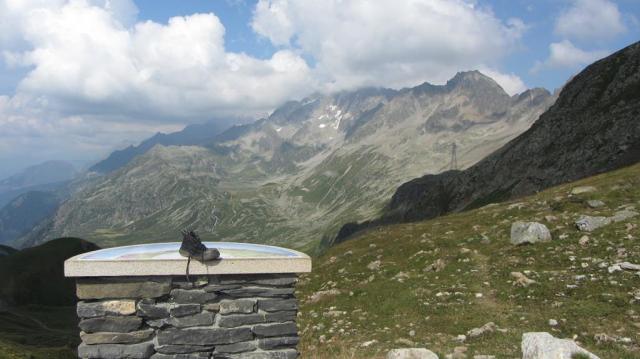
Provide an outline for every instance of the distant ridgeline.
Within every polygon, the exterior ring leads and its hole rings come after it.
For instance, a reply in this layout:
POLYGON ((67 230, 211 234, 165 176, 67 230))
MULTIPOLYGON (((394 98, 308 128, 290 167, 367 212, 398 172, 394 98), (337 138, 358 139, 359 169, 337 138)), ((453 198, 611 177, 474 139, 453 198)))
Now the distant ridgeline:
POLYGON ((199 230, 204 240, 219 240, 274 244, 311 251, 317 248, 322 236, 333 238, 345 221, 359 221, 377 217, 398 185, 425 173, 438 173, 448 168, 453 144, 457 149, 457 162, 461 168, 472 165, 524 131, 554 102, 555 97, 543 89, 532 89, 511 97, 493 80, 477 71, 460 72, 444 85, 423 84, 412 88, 398 90, 369 88, 326 95, 314 95, 300 101, 291 101, 278 108, 267 118, 231 128, 214 136, 215 130, 197 128, 201 138, 187 141, 177 140, 174 135, 156 136, 138 146, 115 153, 92 169, 106 175, 94 177, 79 185, 71 197, 51 216, 39 223, 31 232, 14 242, 18 247, 31 246, 50 239, 71 234, 85 238, 102 246, 109 246, 156 241, 173 241, 178 239, 177 229, 189 227, 199 230))
POLYGON ((437 175, 427 175, 408 182, 399 187, 386 207, 382 216, 376 220, 359 223, 350 223, 343 226, 333 243, 338 243, 364 229, 386 224, 422 220, 534 193, 546 188, 626 166, 640 161, 640 43, 636 43, 589 66, 569 82, 562 90, 555 104, 536 121, 531 128, 480 162, 463 171, 450 171, 437 175))

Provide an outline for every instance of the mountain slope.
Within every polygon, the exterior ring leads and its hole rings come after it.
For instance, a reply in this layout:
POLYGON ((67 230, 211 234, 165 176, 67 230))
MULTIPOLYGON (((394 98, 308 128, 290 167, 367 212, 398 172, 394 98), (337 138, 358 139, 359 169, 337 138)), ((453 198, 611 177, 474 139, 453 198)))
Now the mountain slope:
POLYGON ((533 193, 545 188, 625 166, 640 161, 640 43, 636 43, 591 65, 571 80, 563 89, 554 105, 528 130, 485 159, 464 171, 452 171, 437 175, 429 175, 407 182, 398 188, 381 219, 372 223, 344 226, 336 241, 342 240, 359 229, 382 223, 409 221, 435 217, 443 214, 480 206, 489 203, 533 193))
POLYGON ((426 347, 444 357, 460 346, 467 347, 467 358, 477 355, 493 355, 497 358, 521 358, 520 345, 522 333, 544 331, 560 338, 575 338, 581 345, 601 358, 638 359, 640 317, 638 310, 640 295, 637 272, 628 270, 610 272, 608 268, 619 262, 640 263, 640 216, 617 222, 588 233, 578 231, 574 223, 581 215, 610 216, 621 210, 640 206, 640 163, 636 165, 549 189, 532 196, 424 221, 383 226, 332 247, 323 255, 314 259, 314 271, 300 278, 297 295, 301 303, 299 321, 301 337, 300 350, 304 358, 385 358, 388 350, 400 347, 426 347), (518 246, 510 244, 510 227, 514 221, 539 221, 550 228, 552 241, 518 246), (467 332, 493 321, 496 327, 474 338, 467 332), (592 186, 594 191, 572 195, 574 187, 592 186), (603 200, 604 206, 596 208, 589 207, 589 200, 603 200), (535 282, 530 284, 511 273, 516 272, 535 282), (466 335, 462 343, 458 335, 466 335))
POLYGON ((143 141, 138 146, 130 146, 122 150, 118 150, 113 152, 105 159, 90 167, 89 171, 101 173, 109 173, 125 166, 134 158, 145 153, 158 144, 167 146, 172 145, 186 146, 202 144, 210 140, 226 129, 231 125, 231 121, 225 121, 219 120, 219 121, 202 124, 197 124, 186 126, 183 130, 168 134, 158 133, 150 138, 143 141))
POLYGON ((25 234, 41 221, 54 213, 60 202, 60 198, 58 194, 54 192, 30 191, 20 195, 0 209, 0 243, 7 243, 25 234))
POLYGON ((466 168, 527 129, 555 99, 546 91, 537 88, 511 98, 491 79, 476 71, 458 74, 444 86, 425 84, 410 89, 394 90, 372 88, 329 95, 318 95, 285 104, 267 118, 248 125, 237 126, 215 137, 203 147, 156 146, 124 167, 86 185, 61 207, 54 216, 20 241, 22 246, 61 236, 81 236, 104 246, 135 242, 176 240, 180 229, 188 226, 200 231, 206 240, 230 240, 286 245, 310 250, 316 246, 323 234, 328 238, 334 235, 345 220, 361 220, 375 217, 398 185, 425 172, 437 173, 448 167, 452 144, 457 144, 459 165, 466 168))
POLYGON ((77 238, 60 238, 48 242, 42 245, 13 253, 7 256, 0 257, 0 300, 11 305, 25 305, 29 304, 52 305, 72 305, 76 302, 75 291, 75 280, 64 277, 63 268, 63 262, 74 255, 98 249, 94 244, 77 238))
POLYGON ((54 191, 64 186, 69 181, 73 179, 77 174, 75 167, 71 163, 64 161, 48 161, 37 165, 31 166, 16 174, 1 180, 0 181, 0 207, 4 206, 10 201, 20 195, 29 191, 54 191))

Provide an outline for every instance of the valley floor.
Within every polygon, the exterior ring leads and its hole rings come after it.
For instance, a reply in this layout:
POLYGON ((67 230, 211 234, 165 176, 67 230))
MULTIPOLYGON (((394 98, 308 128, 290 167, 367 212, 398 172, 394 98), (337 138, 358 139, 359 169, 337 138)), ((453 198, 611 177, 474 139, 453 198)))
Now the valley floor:
POLYGON ((0 359, 69 359, 76 358, 75 349, 79 343, 77 321, 74 307, 56 307, 29 306, 17 308, 9 308, 4 311, 0 311, 0 359))
POLYGON ((561 338, 574 338, 584 347, 603 358, 640 358, 640 273, 622 270, 610 273, 608 268, 619 261, 640 264, 640 216, 606 226, 590 233, 578 231, 574 223, 579 215, 610 216, 618 210, 640 208, 640 164, 548 190, 531 197, 427 221, 376 228, 333 248, 314 262, 314 271, 300 280, 298 296, 302 303, 299 324, 302 336, 301 348, 304 358, 384 358, 388 349, 406 347, 426 347, 444 357, 458 347, 465 347, 468 356, 483 354, 504 358, 519 358, 522 332, 544 331, 561 338), (515 247, 509 241, 511 224, 517 220, 541 222, 550 228, 553 241, 515 247), (572 195, 571 190, 578 186, 594 186, 594 191, 572 195), (477 336, 469 331, 491 322, 495 324, 477 336), (592 209, 586 201, 598 199, 604 202, 604 206, 592 209), (524 274, 519 279, 512 272, 524 274))

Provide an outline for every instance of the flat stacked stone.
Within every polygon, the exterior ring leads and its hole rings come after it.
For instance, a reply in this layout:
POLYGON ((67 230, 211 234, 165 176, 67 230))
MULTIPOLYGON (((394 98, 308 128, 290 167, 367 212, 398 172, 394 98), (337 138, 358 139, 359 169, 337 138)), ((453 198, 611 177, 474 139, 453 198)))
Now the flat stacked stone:
POLYGON ((298 357, 297 345, 299 340, 295 321, 298 307, 294 294, 296 274, 256 274, 252 275, 216 275, 192 277, 191 283, 183 277, 140 277, 78 278, 77 283, 77 295, 80 300, 77 306, 82 343, 77 350, 80 358, 188 359, 197 358, 289 359, 298 357))

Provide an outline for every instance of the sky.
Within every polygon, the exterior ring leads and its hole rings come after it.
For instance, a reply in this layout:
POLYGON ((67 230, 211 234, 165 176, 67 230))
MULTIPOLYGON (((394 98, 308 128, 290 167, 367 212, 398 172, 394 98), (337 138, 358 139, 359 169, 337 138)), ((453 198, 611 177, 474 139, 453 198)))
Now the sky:
POLYGON ((27 166, 53 159, 69 160, 77 164, 91 164, 116 149, 136 143, 154 133, 181 130, 185 125, 223 118, 266 116, 285 101, 300 99, 315 92, 328 93, 370 86, 395 88, 410 87, 426 82, 442 85, 457 72, 477 69, 494 79, 511 95, 536 86, 553 91, 590 63, 640 39, 640 0, 269 0, 0 0, 0 179, 27 166))

